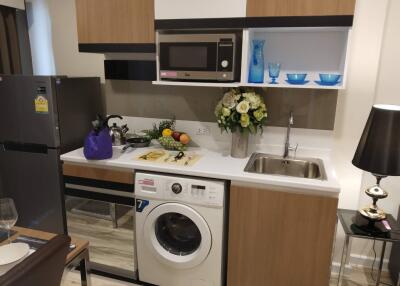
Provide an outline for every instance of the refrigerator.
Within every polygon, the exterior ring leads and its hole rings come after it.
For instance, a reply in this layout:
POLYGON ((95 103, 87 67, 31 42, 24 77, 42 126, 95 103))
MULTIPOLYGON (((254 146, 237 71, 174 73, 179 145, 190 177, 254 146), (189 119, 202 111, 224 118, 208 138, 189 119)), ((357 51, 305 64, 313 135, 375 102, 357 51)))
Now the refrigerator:
POLYGON ((97 114, 104 115, 99 78, 71 78, 64 76, 26 76, 0 75, 0 197, 10 197, 14 199, 18 215, 17 226, 24 227, 56 233, 67 233, 66 226, 65 204, 63 191, 64 187, 60 155, 83 146, 84 138, 91 129, 91 122, 95 119, 97 114))

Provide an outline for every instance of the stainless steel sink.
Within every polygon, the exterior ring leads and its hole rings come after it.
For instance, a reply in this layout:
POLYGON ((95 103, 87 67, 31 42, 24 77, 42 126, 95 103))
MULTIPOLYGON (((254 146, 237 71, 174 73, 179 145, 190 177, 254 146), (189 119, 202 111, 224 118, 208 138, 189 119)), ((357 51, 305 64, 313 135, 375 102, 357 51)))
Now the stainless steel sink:
POLYGON ((289 176, 293 177, 326 180, 327 178, 326 174, 322 160, 314 158, 283 158, 279 156, 267 154, 258 153, 254 153, 249 160, 245 168, 245 172, 273 175, 289 176))

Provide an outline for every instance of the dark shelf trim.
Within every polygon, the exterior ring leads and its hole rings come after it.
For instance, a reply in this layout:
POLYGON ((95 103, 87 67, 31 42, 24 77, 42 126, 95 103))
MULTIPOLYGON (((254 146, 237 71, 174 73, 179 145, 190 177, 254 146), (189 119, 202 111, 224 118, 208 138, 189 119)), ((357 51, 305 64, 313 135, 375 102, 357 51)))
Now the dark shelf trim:
POLYGON ((88 191, 66 187, 64 190, 65 195, 70 196, 100 201, 118 204, 135 207, 135 200, 134 198, 124 197, 114 195, 99 193, 88 191))
POLYGON ((77 46, 79 46, 79 52, 96 53, 156 53, 156 47, 155 43, 141 43, 136 44, 118 43, 106 44, 108 43, 90 44, 81 43, 77 46))
POLYGON ((157 79, 156 61, 147 60, 104 60, 105 77, 106 79, 115 80, 132 80, 149 81, 153 81, 157 79))
POLYGON ((215 29, 222 28, 220 29, 233 28, 237 28, 241 29, 245 27, 245 18, 198 18, 194 19, 177 19, 159 20, 155 20, 155 30, 182 29, 208 29, 212 28, 215 29))
POLYGON ((258 17, 236 18, 217 18, 195 19, 179 19, 155 20, 155 26, 156 30, 172 30, 176 29, 180 30, 185 29, 232 29, 255 28, 282 27, 327 27, 331 26, 350 27, 353 25, 353 15, 334 15, 332 16, 299 16, 277 17, 258 17))
POLYGON ((246 18, 246 28, 272 27, 351 27, 353 24, 353 15, 344 16, 302 16, 280 17, 254 17, 246 18))

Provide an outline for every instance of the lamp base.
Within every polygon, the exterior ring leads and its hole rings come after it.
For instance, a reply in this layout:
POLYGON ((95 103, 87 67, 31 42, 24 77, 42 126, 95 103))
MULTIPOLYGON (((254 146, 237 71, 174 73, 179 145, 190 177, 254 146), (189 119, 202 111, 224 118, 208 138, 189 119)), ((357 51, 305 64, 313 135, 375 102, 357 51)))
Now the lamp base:
POLYGON ((378 208, 375 208, 372 206, 368 207, 365 207, 360 209, 359 212, 362 216, 371 221, 380 221, 386 219, 386 215, 384 211, 378 208))
POLYGON ((376 178, 377 179, 377 183, 373 186, 366 189, 365 192, 368 196, 372 198, 373 202, 371 206, 362 208, 358 212, 364 217, 370 221, 380 221, 385 219, 386 215, 384 211, 380 209, 377 205, 377 201, 380 199, 384 199, 388 196, 388 192, 381 188, 380 184, 381 178, 382 180, 385 176, 374 174, 373 174, 376 178))
POLYGON ((359 213, 357 213, 353 219, 354 224, 351 225, 351 229, 357 234, 364 235, 381 237, 386 238, 390 232, 381 221, 374 221, 370 220, 359 213))

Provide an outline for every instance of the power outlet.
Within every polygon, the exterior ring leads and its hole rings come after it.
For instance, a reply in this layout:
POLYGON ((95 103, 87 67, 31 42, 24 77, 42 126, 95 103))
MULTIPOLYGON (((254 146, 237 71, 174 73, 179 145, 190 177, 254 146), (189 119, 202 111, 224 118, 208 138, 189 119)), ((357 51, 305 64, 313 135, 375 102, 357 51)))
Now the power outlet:
POLYGON ((211 131, 209 127, 201 127, 197 129, 196 134, 196 135, 201 136, 207 136, 211 134, 211 131))

